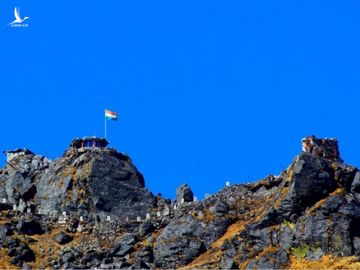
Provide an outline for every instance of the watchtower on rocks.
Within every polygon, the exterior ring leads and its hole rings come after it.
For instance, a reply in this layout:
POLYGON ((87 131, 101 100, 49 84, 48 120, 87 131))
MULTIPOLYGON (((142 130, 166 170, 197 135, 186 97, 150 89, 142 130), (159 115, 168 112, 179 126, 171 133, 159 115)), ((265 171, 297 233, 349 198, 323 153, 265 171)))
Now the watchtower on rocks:
POLYGON ((6 150, 2 152, 6 155, 6 161, 9 162, 14 158, 19 156, 32 155, 33 155, 33 152, 26 148, 17 148, 19 149, 11 150, 6 150))
POLYGON ((331 138, 329 138, 319 139, 312 135, 302 139, 302 151, 305 152, 311 153, 314 155, 328 159, 336 161, 342 161, 340 157, 340 153, 338 147, 338 143, 337 139, 331 138))
POLYGON ((105 148, 109 143, 105 138, 97 137, 93 136, 95 137, 89 137, 77 138, 72 141, 70 145, 70 147, 77 148, 75 149, 88 148, 105 148))

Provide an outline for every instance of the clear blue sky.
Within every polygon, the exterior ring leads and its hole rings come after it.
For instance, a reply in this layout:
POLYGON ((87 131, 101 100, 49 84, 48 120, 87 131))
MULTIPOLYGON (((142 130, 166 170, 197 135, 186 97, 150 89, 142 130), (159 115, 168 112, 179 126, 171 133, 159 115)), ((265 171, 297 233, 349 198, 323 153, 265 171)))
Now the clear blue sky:
POLYGON ((319 137, 337 137, 340 141, 341 153, 346 162, 360 166, 360 15, 360 1, 209 1, 182 0, 178 1, 68 1, 10 0, 0 2, 0 108, 1 118, 0 149, 27 147, 40 154, 55 158, 63 154, 72 138, 88 135, 104 136, 104 108, 119 112, 119 122, 108 122, 108 134, 112 146, 130 155, 138 168, 145 176, 146 184, 155 195, 159 192, 168 197, 174 197, 176 187, 187 182, 199 198, 219 190, 227 180, 234 184, 260 179, 270 173, 279 174, 301 150, 300 141, 302 137, 313 134, 319 137), (20 7, 22 17, 29 16, 27 29, 9 27, 15 5, 20 7))

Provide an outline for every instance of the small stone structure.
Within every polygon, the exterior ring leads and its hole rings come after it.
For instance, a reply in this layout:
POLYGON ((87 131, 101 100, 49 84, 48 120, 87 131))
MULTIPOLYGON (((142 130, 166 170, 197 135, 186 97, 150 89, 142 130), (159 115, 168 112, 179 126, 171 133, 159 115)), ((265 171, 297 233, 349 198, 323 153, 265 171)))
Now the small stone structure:
POLYGON ((340 153, 338 147, 338 143, 337 139, 331 138, 329 138, 319 139, 312 135, 302 139, 302 151, 305 152, 311 153, 319 157, 321 157, 336 161, 342 161, 340 157, 340 153))
POLYGON ((94 137, 89 137, 77 138, 72 141, 70 145, 70 147, 77 148, 75 149, 86 148, 104 148, 110 143, 104 138, 98 137, 92 136, 94 137))
POLYGON ((34 153, 28 149, 26 148, 17 148, 19 149, 11 150, 7 150, 3 151, 6 156, 6 161, 9 162, 14 158, 20 156, 30 155, 34 155, 34 153))

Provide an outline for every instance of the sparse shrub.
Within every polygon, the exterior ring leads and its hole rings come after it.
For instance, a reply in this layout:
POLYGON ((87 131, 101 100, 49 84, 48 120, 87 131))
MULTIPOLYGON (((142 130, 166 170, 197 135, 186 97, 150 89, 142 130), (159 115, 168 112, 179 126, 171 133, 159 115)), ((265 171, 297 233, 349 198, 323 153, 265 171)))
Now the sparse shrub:
POLYGON ((308 245, 304 244, 302 245, 298 246, 300 247, 292 248, 293 255, 294 253, 297 257, 301 258, 305 258, 307 255, 310 249, 310 247, 308 245))
POLYGON ((292 222, 287 220, 285 220, 284 219, 283 224, 293 230, 295 229, 295 223, 292 222))

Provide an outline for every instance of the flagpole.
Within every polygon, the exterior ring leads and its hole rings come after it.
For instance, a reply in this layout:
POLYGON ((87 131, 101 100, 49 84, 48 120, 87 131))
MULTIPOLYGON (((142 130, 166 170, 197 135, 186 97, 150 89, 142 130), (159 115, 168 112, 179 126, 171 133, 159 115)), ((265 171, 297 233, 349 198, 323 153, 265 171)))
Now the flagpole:
POLYGON ((106 125, 107 119, 106 118, 104 119, 105 123, 104 125, 105 129, 105 140, 107 137, 107 123, 106 125))

